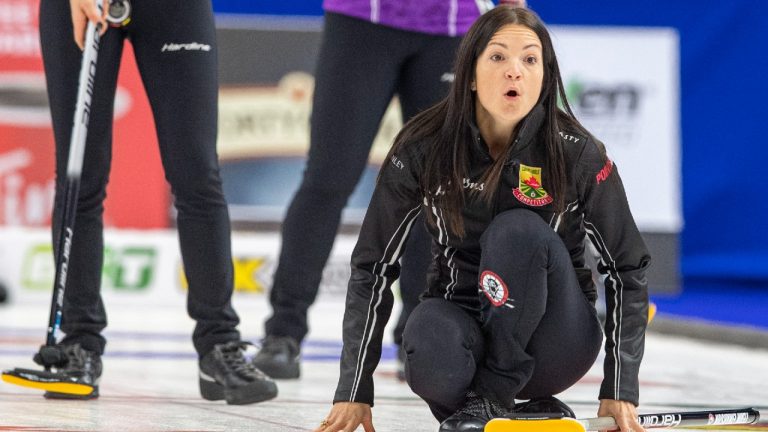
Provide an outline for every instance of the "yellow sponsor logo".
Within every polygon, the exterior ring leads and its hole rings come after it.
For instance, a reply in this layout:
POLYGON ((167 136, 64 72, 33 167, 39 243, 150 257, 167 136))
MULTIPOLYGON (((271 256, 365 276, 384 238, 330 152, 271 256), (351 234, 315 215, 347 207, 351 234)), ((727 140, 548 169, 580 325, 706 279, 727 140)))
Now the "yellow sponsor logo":
MULTIPOLYGON (((264 270, 265 265, 269 259, 265 257, 233 257, 234 281, 234 290, 237 292, 245 292, 255 294, 260 294, 266 291, 265 285, 260 277, 260 273, 264 270)), ((183 269, 180 265, 179 270, 180 285, 184 290, 188 290, 188 283, 183 269)))
POLYGON ((261 257, 257 258, 233 258, 234 270, 235 291, 242 291, 252 293, 262 293, 266 289, 257 276, 260 270, 266 262, 266 258, 261 257))

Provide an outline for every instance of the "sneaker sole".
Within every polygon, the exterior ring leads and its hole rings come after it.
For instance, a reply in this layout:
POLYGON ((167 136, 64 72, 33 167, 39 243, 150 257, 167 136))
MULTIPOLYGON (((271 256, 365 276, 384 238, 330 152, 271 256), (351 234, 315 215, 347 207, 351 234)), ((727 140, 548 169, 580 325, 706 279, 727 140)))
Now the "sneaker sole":
POLYGON ((274 379, 296 379, 300 378, 300 365, 297 361, 294 365, 287 366, 284 364, 273 364, 269 363, 261 364, 255 360, 251 363, 268 376, 274 379))
POLYGON ((264 401, 272 399, 276 397, 278 393, 277 385, 273 382, 261 382, 248 386, 228 390, 223 385, 200 378, 199 381, 201 395, 204 399, 212 401, 225 400, 227 404, 236 405, 245 405, 264 401))
POLYGON ((212 401, 225 400, 224 387, 214 381, 214 382, 201 378, 199 378, 199 384, 201 395, 204 399, 212 401))
POLYGON ((251 386, 228 390, 224 390, 226 403, 233 405, 242 405, 256 403, 266 401, 275 398, 278 394, 278 390, 276 384, 273 382, 263 382, 256 386, 251 386))

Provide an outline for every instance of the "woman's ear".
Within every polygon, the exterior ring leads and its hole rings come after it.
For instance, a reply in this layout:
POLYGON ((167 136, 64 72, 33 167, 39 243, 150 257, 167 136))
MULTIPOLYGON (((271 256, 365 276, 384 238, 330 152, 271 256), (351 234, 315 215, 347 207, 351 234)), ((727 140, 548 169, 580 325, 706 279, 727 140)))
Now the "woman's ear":
POLYGON ((475 91, 477 90, 476 83, 475 81, 472 81, 470 85, 470 87, 471 91, 475 91))

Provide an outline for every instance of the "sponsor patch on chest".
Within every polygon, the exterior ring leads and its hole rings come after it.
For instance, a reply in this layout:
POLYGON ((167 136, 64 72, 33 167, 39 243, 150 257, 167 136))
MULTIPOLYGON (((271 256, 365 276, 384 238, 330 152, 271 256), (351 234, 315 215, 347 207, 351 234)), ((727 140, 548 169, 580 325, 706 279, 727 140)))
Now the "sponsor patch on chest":
POLYGON ((542 169, 539 167, 532 167, 521 164, 519 175, 519 184, 517 188, 513 189, 513 193, 516 199, 524 204, 535 207, 540 207, 551 203, 553 199, 542 186, 542 177, 541 173, 542 169))

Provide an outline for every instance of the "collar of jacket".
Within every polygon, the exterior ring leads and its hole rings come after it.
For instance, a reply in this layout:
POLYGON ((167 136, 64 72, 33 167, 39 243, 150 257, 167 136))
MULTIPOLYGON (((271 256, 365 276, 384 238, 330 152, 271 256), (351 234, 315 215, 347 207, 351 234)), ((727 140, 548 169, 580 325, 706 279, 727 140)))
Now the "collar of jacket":
MULTIPOLYGON (((517 154, 529 146, 538 132, 544 120, 544 107, 538 103, 522 121, 515 138, 507 151, 505 158, 508 161, 513 156, 517 154)), ((489 160, 491 160, 487 145, 485 144, 475 120, 473 119, 469 124, 473 141, 473 150, 478 152, 489 160)))

